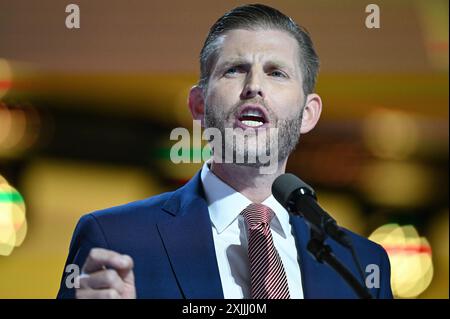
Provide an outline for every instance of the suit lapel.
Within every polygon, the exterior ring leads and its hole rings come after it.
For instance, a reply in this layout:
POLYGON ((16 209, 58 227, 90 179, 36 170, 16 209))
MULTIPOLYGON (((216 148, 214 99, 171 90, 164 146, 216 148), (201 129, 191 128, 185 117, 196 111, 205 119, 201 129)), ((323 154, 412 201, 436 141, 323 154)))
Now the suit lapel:
POLYGON ((320 283, 324 281, 324 276, 327 276, 327 272, 325 268, 327 266, 316 261, 312 255, 307 251, 307 247, 310 237, 310 230, 302 217, 290 215, 291 224, 294 229, 294 235, 296 239, 297 249, 300 261, 300 265, 302 280, 302 285, 304 297, 306 299, 311 299, 324 298, 329 292, 326 285, 325 286, 320 283))
POLYGON ((175 275, 184 297, 190 299, 206 298, 211 299, 224 299, 223 293, 213 240, 211 224, 207 204, 204 198, 199 172, 185 186, 176 191, 162 208, 174 217, 158 222, 157 226, 175 275))

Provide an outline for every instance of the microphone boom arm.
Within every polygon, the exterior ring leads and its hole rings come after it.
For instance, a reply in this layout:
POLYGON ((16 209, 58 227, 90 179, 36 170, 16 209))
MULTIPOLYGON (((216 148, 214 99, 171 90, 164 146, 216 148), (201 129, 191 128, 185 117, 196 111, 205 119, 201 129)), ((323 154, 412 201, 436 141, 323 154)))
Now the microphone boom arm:
POLYGON ((355 277, 348 269, 345 265, 340 262, 333 253, 331 247, 324 243, 325 235, 321 232, 317 232, 315 229, 311 228, 311 238, 307 246, 308 251, 315 257, 318 262, 327 264, 335 270, 347 283, 355 292, 359 298, 364 299, 372 299, 372 296, 367 290, 355 277))

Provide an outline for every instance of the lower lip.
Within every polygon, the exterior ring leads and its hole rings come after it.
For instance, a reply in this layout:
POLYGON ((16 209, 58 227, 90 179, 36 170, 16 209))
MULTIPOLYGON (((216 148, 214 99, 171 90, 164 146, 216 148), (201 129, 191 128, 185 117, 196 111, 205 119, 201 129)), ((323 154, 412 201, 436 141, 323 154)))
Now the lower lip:
POLYGON ((269 127, 269 123, 267 123, 267 122, 259 126, 250 126, 246 125, 238 119, 237 120, 236 118, 234 127, 236 128, 237 127, 244 129, 244 130, 249 129, 254 129, 256 130, 265 129, 269 127))

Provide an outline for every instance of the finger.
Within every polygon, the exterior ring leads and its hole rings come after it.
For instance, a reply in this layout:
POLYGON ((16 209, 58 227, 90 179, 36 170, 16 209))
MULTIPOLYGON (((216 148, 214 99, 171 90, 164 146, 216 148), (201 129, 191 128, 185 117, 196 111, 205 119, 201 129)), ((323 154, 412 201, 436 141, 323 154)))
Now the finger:
POLYGON ((118 253, 113 251, 100 248, 93 248, 90 252, 83 267, 83 272, 88 273, 92 273, 105 268, 106 267, 113 268, 119 270, 127 270, 131 269, 133 265, 132 262, 130 263, 131 258, 124 256, 118 253))
POLYGON ((112 269, 103 270, 87 275, 80 277, 80 288, 99 289, 114 289, 121 294, 124 288, 124 283, 116 271, 112 269))
POLYGON ((77 299, 120 299, 121 297, 119 293, 116 290, 112 289, 104 289, 100 290, 88 289, 83 289, 79 288, 81 289, 76 289, 75 295, 77 299))
POLYGON ((123 281, 129 284, 133 284, 134 286, 134 275, 133 271, 134 265, 133 259, 130 256, 126 255, 121 255, 128 267, 124 268, 118 269, 117 270, 118 275, 122 278, 123 281))
POLYGON ((83 284, 84 285, 85 285, 87 277, 89 277, 89 275, 84 273, 79 274, 81 275, 76 276, 74 281, 75 285, 75 288, 84 288, 83 284))
POLYGON ((88 285, 88 279, 90 275, 88 274, 83 273, 76 277, 75 282, 77 283, 76 286, 78 288, 89 288, 88 285))

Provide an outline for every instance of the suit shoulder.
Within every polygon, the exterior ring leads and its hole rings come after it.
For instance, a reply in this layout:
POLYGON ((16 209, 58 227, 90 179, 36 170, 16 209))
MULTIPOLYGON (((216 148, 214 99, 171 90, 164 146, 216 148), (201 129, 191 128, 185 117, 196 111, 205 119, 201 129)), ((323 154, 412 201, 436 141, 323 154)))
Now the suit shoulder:
POLYGON ((383 255, 383 257, 386 253, 385 249, 380 245, 379 244, 372 241, 367 238, 353 232, 347 229, 345 229, 345 230, 350 237, 354 246, 357 250, 361 250, 362 249, 369 252, 383 255))
POLYGON ((141 216, 144 214, 149 217, 156 215, 160 212, 162 207, 165 203, 171 196, 175 192, 166 192, 140 200, 135 201, 120 205, 99 210, 94 211, 82 217, 83 218, 90 215, 91 216, 98 220, 103 220, 113 218, 129 218, 135 216, 141 216))

